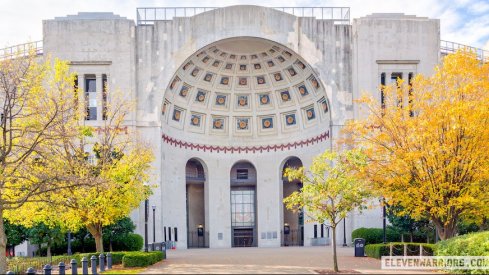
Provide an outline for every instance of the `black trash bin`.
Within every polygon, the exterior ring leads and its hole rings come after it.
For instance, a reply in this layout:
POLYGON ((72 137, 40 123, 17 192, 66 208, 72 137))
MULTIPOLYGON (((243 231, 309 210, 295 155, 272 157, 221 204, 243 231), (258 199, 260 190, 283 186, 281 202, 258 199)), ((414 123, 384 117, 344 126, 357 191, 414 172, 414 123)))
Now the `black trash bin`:
POLYGON ((355 257, 364 257, 365 255, 365 239, 361 238, 355 238, 354 241, 355 253, 355 257))

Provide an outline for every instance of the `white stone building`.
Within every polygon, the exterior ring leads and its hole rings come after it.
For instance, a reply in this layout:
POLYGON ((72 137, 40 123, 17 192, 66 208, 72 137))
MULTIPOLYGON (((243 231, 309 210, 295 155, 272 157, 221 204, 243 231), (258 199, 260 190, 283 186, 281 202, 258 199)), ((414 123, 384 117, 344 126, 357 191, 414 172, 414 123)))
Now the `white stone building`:
MULTIPOLYGON (((102 90, 105 82, 112 90, 122 90, 128 98, 137 102, 137 110, 127 123, 153 144, 156 157, 151 184, 158 185, 149 201, 149 242, 153 242, 153 222, 156 241, 174 240, 177 248, 202 246, 219 247, 249 246, 274 247, 285 245, 318 245, 330 242, 327 225, 307 223, 307 218, 284 209, 282 199, 302 186, 300 182, 289 182, 281 177, 284 166, 309 166, 314 156, 332 147, 344 122, 362 116, 353 100, 367 91, 380 100, 379 84, 392 82, 399 77, 407 80, 417 73, 430 74, 448 49, 446 42, 440 40, 440 20, 400 14, 375 14, 350 21, 348 8, 271 8, 256 6, 232 6, 213 9, 139 8, 137 22, 108 13, 82 13, 43 21, 43 52, 68 61, 78 76, 78 85, 89 97, 90 119, 87 123, 96 126, 102 120, 102 90), (155 206, 155 221, 152 217, 151 206, 155 206)), ((360 214, 352 212, 338 230, 338 243, 350 243, 351 230, 361 227, 382 227, 382 211, 377 208, 360 214)), ((132 214, 139 234, 144 235, 144 204, 132 214)))

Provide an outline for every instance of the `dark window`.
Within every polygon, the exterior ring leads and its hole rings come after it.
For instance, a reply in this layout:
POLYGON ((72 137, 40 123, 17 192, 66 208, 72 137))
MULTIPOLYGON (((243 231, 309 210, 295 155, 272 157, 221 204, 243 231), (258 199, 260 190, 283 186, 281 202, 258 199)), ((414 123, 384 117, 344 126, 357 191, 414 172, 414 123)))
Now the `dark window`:
POLYGON ((176 226, 174 229, 174 237, 175 241, 178 241, 178 234, 176 226))
POLYGON ((163 232, 164 230, 163 234, 164 232, 164 240, 166 243, 167 239, 167 236, 166 227, 165 225, 163 232))
POLYGON ((324 238, 324 224, 321 224, 321 231, 320 229, 321 234, 321 238, 324 238))
POLYGON ((237 179, 248 179, 248 169, 237 169, 237 179))
POLYGON ((171 227, 168 227, 168 236, 170 242, 172 240, 171 227))
POLYGON ((384 109, 385 109, 385 100, 384 87, 386 83, 386 78, 385 80, 386 76, 385 73, 381 73, 381 92, 380 90, 381 94, 381 108, 384 109))
POLYGON ((74 108, 76 112, 78 110, 79 98, 78 90, 79 86, 78 81, 78 75, 75 75, 74 80, 73 91, 74 89, 74 103, 75 105, 74 108))
POLYGON ((85 89, 86 111, 86 120, 97 120, 97 110, 96 89, 96 80, 95 76, 91 76, 87 75, 86 77, 85 75, 85 89))
POLYGON ((90 76, 86 76, 87 78, 85 80, 85 92, 88 93, 95 93, 96 91, 96 81, 95 77, 90 76))
POLYGON ((409 113, 411 117, 414 116, 414 113, 412 109, 412 90, 412 82, 413 74, 411 71, 408 75, 408 80, 409 88, 408 95, 409 113))
POLYGON ((317 238, 317 224, 314 224, 314 238, 317 238))
POLYGON ((403 77, 402 73, 398 72, 395 72, 391 74, 391 81, 397 85, 397 91, 395 91, 399 94, 397 94, 398 98, 398 107, 402 108, 402 94, 400 90, 399 89, 401 88, 399 84, 397 82, 398 79, 401 80, 403 79, 403 77))
POLYGON ((103 120, 107 120, 107 113, 108 109, 107 105, 108 87, 107 77, 104 73, 102 76, 102 109, 102 118, 103 120))

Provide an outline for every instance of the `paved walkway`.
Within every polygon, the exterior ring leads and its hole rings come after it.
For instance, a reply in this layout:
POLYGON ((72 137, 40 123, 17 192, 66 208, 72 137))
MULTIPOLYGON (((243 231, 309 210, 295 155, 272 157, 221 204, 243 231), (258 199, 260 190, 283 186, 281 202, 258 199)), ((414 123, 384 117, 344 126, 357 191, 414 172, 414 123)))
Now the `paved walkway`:
MULTIPOLYGON (((332 269, 332 252, 331 247, 283 247, 279 248, 240 248, 218 249, 200 249, 174 250, 168 251, 168 256, 166 260, 148 268, 143 274, 182 274, 186 273, 199 274, 311 274, 318 274, 317 270, 323 270, 332 269)), ((353 248, 348 248, 338 247, 338 260, 340 270, 353 270, 361 273, 376 274, 427 274, 427 273, 408 271, 389 271, 380 269, 380 261, 378 260, 366 257, 360 258, 355 258, 353 248)))

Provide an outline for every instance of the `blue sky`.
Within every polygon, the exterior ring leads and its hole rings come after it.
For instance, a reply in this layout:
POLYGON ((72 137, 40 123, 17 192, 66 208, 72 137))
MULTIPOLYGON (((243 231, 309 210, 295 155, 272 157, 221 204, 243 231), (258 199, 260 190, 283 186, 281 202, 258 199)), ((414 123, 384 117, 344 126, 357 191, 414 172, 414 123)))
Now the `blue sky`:
POLYGON ((243 4, 252 4, 268 6, 295 6, 299 7, 308 6, 346 6, 351 8, 351 18, 357 18, 371 13, 388 12, 395 12, 441 19, 441 39, 448 40, 489 50, 489 0, 453 0, 449 1, 435 0, 386 0, 382 1, 376 0, 289 0, 202 0, 157 1, 149 0, 31 0, 1 0, 0 9, 0 47, 38 40, 42 40, 42 20, 70 14, 75 14, 80 11, 110 11, 134 20, 137 7, 210 6, 223 6, 243 4))

